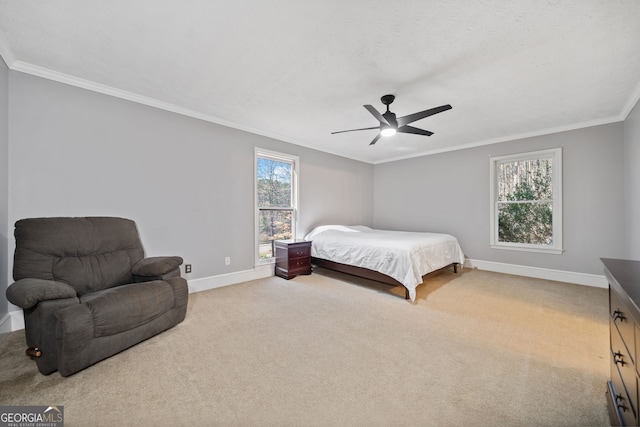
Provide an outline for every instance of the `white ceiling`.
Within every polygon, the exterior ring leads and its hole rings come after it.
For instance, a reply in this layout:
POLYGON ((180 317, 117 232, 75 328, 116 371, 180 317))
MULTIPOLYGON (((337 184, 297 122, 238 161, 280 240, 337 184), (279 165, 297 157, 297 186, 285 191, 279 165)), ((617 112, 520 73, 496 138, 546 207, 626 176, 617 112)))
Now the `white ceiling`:
POLYGON ((373 163, 623 120, 640 96, 640 1, 636 0, 386 0, 244 0, 232 1, 192 0, 184 2, 169 0, 46 0, 30 1, 0 0, 0 53, 11 69, 31 73, 351 158, 373 163), (376 126, 378 121, 362 107, 367 103, 384 112, 380 97, 386 93, 397 95, 390 109, 401 116, 448 103, 454 108, 412 124, 435 132, 431 137, 399 134, 369 146, 377 130, 331 135, 331 131, 376 126))

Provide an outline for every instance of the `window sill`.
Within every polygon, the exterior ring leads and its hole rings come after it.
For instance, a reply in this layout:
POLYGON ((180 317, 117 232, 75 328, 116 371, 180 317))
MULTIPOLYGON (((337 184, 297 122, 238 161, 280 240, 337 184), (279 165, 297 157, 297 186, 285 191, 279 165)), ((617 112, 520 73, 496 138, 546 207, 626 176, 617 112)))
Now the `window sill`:
POLYGON ((504 250, 520 251, 540 253, 555 254, 561 254, 565 251, 562 249, 552 248, 530 247, 525 246, 505 245, 498 245, 492 244, 489 246, 493 249, 504 250))

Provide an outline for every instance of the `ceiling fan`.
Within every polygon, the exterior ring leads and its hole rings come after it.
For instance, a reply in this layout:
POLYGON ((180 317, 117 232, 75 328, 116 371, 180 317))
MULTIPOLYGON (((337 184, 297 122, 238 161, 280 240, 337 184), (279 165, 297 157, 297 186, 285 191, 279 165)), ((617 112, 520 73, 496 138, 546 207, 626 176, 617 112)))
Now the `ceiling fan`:
POLYGON ((408 124, 421 119, 453 108, 451 105, 444 105, 419 112, 398 118, 396 118, 396 114, 389 110, 389 106, 394 100, 396 96, 388 94, 381 97, 381 101, 386 107, 386 112, 381 114, 371 105, 363 105, 379 122, 379 126, 364 128, 347 130, 332 132, 332 134, 365 130, 379 129, 380 131, 369 145, 373 145, 378 141, 381 136, 391 136, 398 132, 429 136, 433 135, 433 132, 410 126, 408 124))

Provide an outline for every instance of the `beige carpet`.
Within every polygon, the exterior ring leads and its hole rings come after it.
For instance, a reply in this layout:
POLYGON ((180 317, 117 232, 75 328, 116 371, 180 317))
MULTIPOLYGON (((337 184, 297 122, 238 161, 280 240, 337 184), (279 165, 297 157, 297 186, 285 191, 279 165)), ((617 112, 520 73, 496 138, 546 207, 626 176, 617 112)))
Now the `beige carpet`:
POLYGON ((64 405, 66 426, 519 426, 596 426, 609 425, 604 391, 609 372, 608 349, 607 290, 465 269, 463 273, 444 272, 429 278, 419 287, 415 304, 403 300, 404 290, 316 268, 312 276, 301 276, 289 281, 272 278, 191 294, 186 320, 173 329, 66 379, 56 373, 43 377, 25 355, 24 331, 14 331, 0 347, 0 405, 64 405))

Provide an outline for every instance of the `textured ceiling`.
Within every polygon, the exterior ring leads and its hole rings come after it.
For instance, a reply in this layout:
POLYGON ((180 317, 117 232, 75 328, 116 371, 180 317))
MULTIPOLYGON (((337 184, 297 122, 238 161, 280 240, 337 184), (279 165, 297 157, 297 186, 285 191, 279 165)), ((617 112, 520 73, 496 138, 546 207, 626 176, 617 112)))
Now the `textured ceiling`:
POLYGON ((88 1, 48 0, 30 1, 0 0, 0 52, 11 69, 39 75, 340 155, 373 163, 622 120, 640 97, 640 1, 636 0, 504 0, 446 0, 390 1, 282 0, 210 1, 136 0, 88 1), (331 131, 376 126, 378 121, 361 106, 368 103, 383 111, 380 96, 389 93, 397 96, 390 109, 401 116, 448 103, 454 108, 412 124, 435 133, 430 137, 399 134, 369 146, 377 130, 331 135, 331 131))

